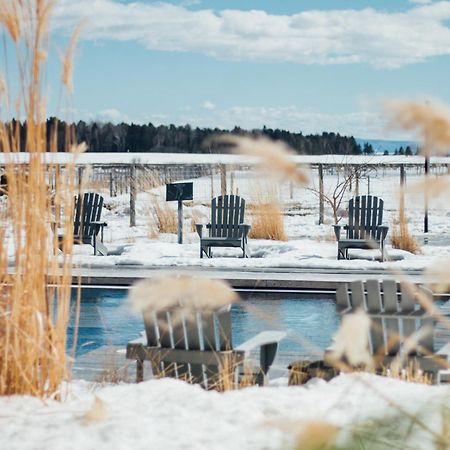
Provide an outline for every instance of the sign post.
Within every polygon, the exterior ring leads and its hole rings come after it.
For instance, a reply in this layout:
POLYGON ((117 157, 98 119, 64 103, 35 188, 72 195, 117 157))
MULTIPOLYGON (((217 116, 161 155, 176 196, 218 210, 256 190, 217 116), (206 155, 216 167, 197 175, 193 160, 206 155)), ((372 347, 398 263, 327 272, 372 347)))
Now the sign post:
POLYGON ((183 235, 182 237, 183 221, 183 200, 193 200, 193 185, 192 181, 187 183, 174 183, 166 185, 166 201, 178 201, 178 243, 182 245, 183 235))

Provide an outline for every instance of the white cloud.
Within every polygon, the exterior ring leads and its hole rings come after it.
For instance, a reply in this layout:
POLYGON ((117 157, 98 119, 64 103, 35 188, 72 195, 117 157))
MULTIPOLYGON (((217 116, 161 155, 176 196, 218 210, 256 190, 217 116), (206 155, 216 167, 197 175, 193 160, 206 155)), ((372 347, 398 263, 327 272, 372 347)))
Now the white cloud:
POLYGON ((203 109, 210 110, 214 110, 216 108, 215 104, 207 100, 205 101, 204 101, 202 105, 203 109))
POLYGON ((193 11, 181 6, 165 3, 122 3, 112 0, 61 0, 58 4, 54 24, 55 28, 66 31, 87 16, 88 22, 82 38, 90 40, 106 40, 135 41, 152 50, 194 52, 225 60, 266 61, 270 62, 291 61, 306 64, 330 64, 367 63, 377 67, 394 68, 423 61, 429 57, 450 54, 450 30, 444 22, 450 18, 450 1, 443 1, 413 7, 405 12, 390 13, 369 8, 358 10, 303 11, 292 15, 276 15, 261 11, 224 10, 217 12, 206 9, 193 11))
POLYGON ((389 130, 384 117, 381 113, 372 111, 359 111, 343 113, 325 113, 318 111, 303 110, 295 106, 278 107, 274 106, 265 107, 261 106, 235 106, 225 109, 217 109, 207 114, 201 112, 196 115, 192 113, 179 115, 174 122, 178 124, 184 124, 188 123, 193 126, 206 127, 216 127, 224 129, 231 129, 236 126, 246 129, 262 128, 264 125, 270 128, 277 128, 307 134, 312 134, 326 132, 332 132, 359 137, 387 139, 411 139, 412 135, 389 130))
POLYGON ((122 113, 116 109, 112 108, 108 109, 104 109, 93 115, 94 116, 94 120, 97 120, 103 122, 119 123, 122 122, 129 122, 129 117, 125 114, 122 113))

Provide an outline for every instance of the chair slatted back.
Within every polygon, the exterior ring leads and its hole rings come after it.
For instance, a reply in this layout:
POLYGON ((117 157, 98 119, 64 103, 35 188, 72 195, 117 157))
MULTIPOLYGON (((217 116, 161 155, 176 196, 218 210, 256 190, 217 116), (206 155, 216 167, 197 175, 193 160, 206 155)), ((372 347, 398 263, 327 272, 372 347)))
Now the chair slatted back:
POLYGON ((208 387, 219 374, 219 357, 216 364, 206 366, 202 364, 189 362, 189 350, 211 351, 216 352, 232 350, 231 321, 231 305, 213 312, 189 311, 182 308, 174 308, 153 314, 144 314, 144 322, 148 345, 152 347, 158 347, 164 349, 177 349, 186 351, 186 363, 173 363, 164 360, 164 355, 158 363, 151 362, 154 375, 162 375, 201 384, 208 387))
POLYGON ((245 204, 245 200, 239 196, 235 195, 227 195, 214 198, 211 205, 211 225, 210 236, 213 237, 236 238, 240 237, 240 232, 239 225, 244 224, 245 204))
POLYGON ((100 221, 104 198, 96 193, 88 192, 75 197, 74 217, 74 235, 75 239, 89 244, 94 233, 95 229, 92 225, 92 222, 100 221))
POLYGON ((376 240, 380 239, 380 232, 378 228, 382 223, 383 215, 383 208, 384 204, 383 200, 375 196, 360 196, 353 198, 349 201, 347 238, 352 239, 372 239, 376 240))
MULTIPOLYGON (((356 281, 342 287, 337 292, 337 308, 342 308, 346 301, 350 303, 350 311, 355 311, 362 308, 371 316, 371 327, 369 335, 370 350, 373 355, 380 356, 395 356, 401 348, 402 343, 425 327, 430 333, 416 334, 418 346, 429 352, 433 352, 433 336, 432 329, 433 319, 429 316, 421 317, 413 313, 420 309, 420 305, 408 285, 401 283, 399 288, 395 280, 385 280, 381 282, 377 280, 367 280, 366 282, 356 281)), ((419 288, 419 294, 430 298, 430 292, 424 288, 419 288)))

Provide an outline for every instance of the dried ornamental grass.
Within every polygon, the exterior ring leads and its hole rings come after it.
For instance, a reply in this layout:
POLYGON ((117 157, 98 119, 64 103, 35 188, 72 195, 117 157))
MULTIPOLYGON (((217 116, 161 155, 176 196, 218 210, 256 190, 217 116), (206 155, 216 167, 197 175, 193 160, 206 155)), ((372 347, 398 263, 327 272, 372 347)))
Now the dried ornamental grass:
POLYGON ((185 313, 193 313, 197 311, 208 312, 213 312, 238 300, 238 295, 230 287, 226 282, 219 280, 211 280, 200 278, 195 278, 184 276, 178 277, 164 277, 151 280, 146 280, 136 283, 130 291, 129 297, 129 302, 132 308, 136 312, 151 315, 158 312, 174 308, 178 308, 185 313))
MULTIPOLYGON (((8 114, 8 121, 15 116, 25 116, 27 123, 26 136, 21 144, 19 123, 0 122, 0 148, 6 157, 5 171, 8 183, 6 203, 2 205, 0 228, 0 337, 0 395, 27 394, 38 396, 58 396, 61 381, 68 377, 68 361, 66 355, 66 330, 68 321, 71 289, 71 253, 73 242, 73 197, 76 190, 73 163, 67 164, 62 177, 59 168, 52 164, 44 165, 42 156, 47 150, 45 145, 47 132, 55 136, 56 130, 47 130, 45 122, 45 99, 43 95, 43 68, 47 53, 49 22, 54 2, 42 0, 16 1, 4 0, 0 12, 0 21, 16 51, 18 71, 21 75, 14 114, 9 109, 10 101, 4 97, 0 98, 3 112, 8 114), (64 253, 58 261, 58 238, 51 232, 56 211, 62 211, 61 225, 64 235, 62 243, 64 253), (29 160, 22 165, 15 162, 15 154, 21 151, 21 145, 25 146, 29 160), (13 275, 9 275, 8 253, 13 250, 13 275), (54 192, 49 191, 49 183, 52 178, 54 182, 54 192)), ((83 146, 75 146, 70 135, 65 138, 66 149, 72 153, 83 151, 83 146)))
POLYGON ((369 334, 371 323, 369 316, 361 309, 356 312, 351 314, 345 314, 342 318, 342 322, 337 332, 333 337, 331 348, 327 356, 328 360, 335 367, 344 370, 359 368, 371 369, 374 363, 371 355, 369 351, 369 334))
POLYGON ((250 209, 252 213, 252 227, 249 234, 249 238, 260 239, 266 239, 282 241, 286 241, 287 237, 285 232, 283 212, 282 213, 277 187, 272 183, 257 183, 252 189, 255 199, 250 205, 250 209))
POLYGON ((178 227, 177 212, 166 202, 162 202, 155 198, 154 197, 153 204, 150 211, 151 211, 150 234, 153 235, 159 233, 169 233, 176 234, 178 231, 178 227))
POLYGON ((429 102, 421 103, 403 100, 393 100, 386 103, 386 111, 388 115, 389 121, 392 127, 410 131, 414 131, 418 132, 423 143, 421 153, 425 155, 429 155, 436 152, 446 155, 450 148, 450 111, 442 105, 432 104, 429 102))
POLYGON ((400 218, 398 223, 394 221, 392 225, 391 238, 391 244, 393 248, 404 250, 414 254, 418 254, 421 250, 419 245, 416 239, 411 234, 409 230, 405 215, 400 213, 400 218))

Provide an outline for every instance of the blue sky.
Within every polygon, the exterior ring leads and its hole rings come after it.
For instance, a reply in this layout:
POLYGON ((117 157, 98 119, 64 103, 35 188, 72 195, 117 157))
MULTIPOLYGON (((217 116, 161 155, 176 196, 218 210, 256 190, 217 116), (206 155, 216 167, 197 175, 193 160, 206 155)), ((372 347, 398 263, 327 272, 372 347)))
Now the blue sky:
MULTIPOLYGON (((76 119, 169 123, 230 128, 236 125, 246 128, 269 126, 304 132, 334 131, 366 138, 407 138, 411 137, 386 129, 382 107, 383 101, 392 98, 424 100, 434 99, 450 104, 450 2, 419 0, 372 1, 328 0, 168 0, 164 2, 103 0, 60 0, 54 21, 53 47, 62 47, 74 26, 81 21, 86 21, 76 54, 74 78, 74 91, 69 118, 76 119)), ((64 116, 57 104, 57 88, 49 91, 49 111, 64 116)), ((52 63, 48 78, 50 86, 58 86, 59 72, 52 63)))

